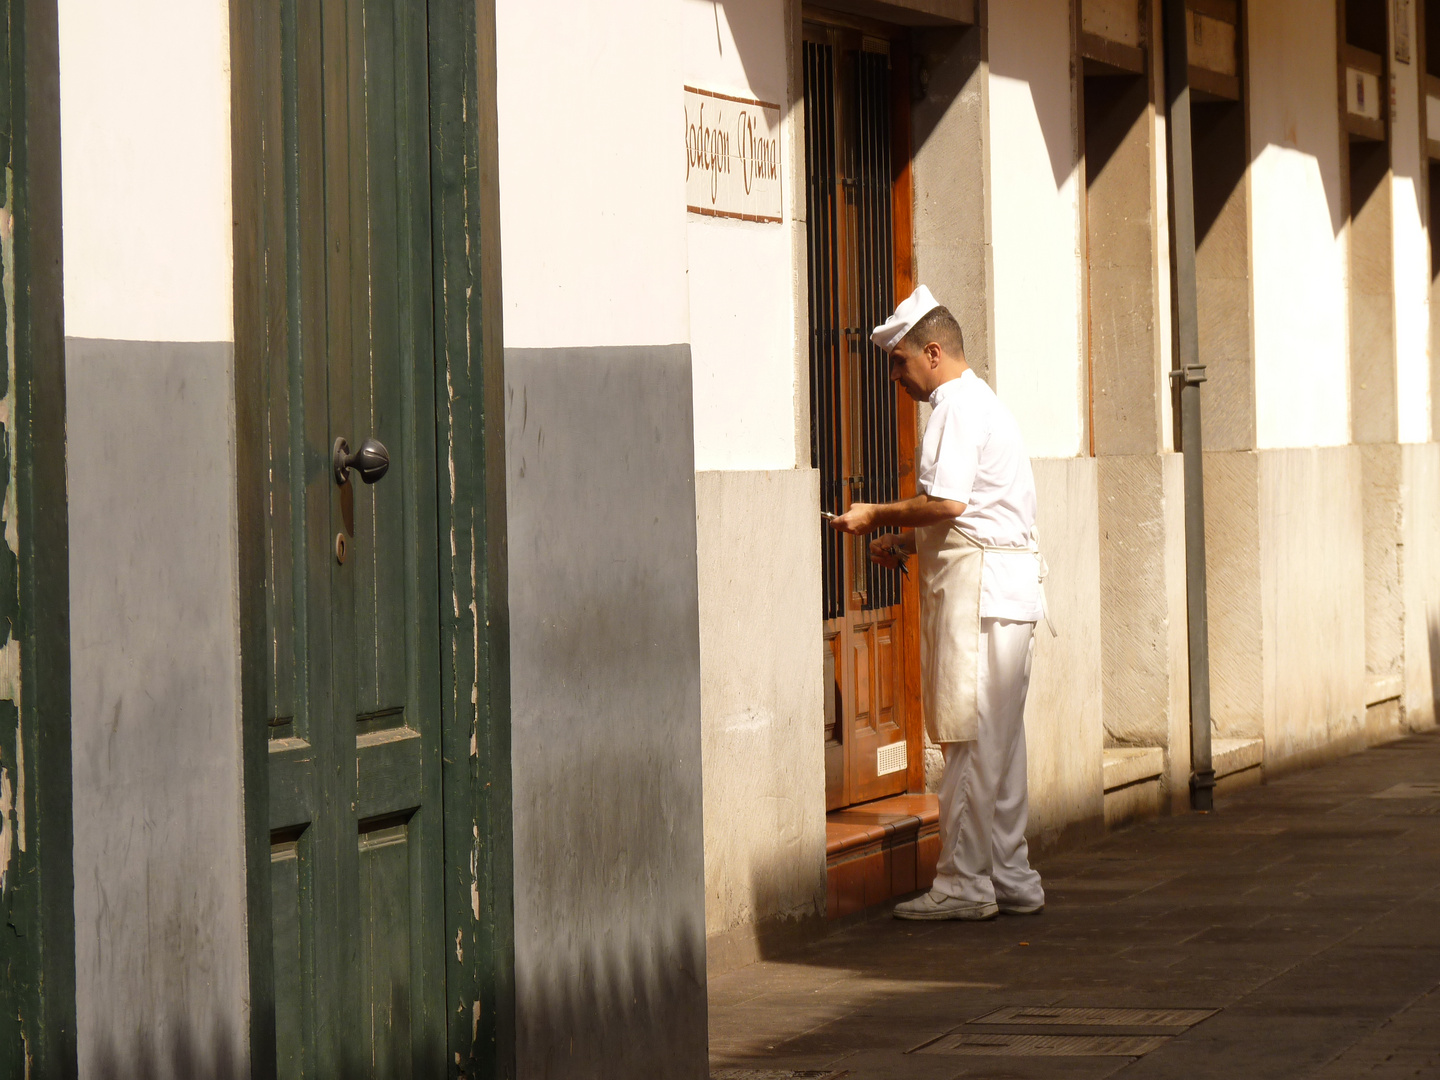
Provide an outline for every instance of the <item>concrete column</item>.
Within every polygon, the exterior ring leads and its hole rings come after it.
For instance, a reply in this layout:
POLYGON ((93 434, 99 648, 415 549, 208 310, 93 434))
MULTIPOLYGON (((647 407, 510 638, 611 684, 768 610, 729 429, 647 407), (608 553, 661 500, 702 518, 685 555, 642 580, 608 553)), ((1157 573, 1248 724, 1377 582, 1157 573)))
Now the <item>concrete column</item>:
POLYGON ((1427 235, 1432 176, 1440 178, 1429 159, 1431 125, 1440 125, 1440 103, 1427 95, 1426 72, 1440 69, 1440 51, 1429 46, 1440 39, 1440 10, 1429 4, 1428 18, 1421 18, 1421 4, 1390 2, 1392 260, 1396 351, 1396 436, 1400 444, 1379 457, 1376 447, 1366 447, 1367 737, 1374 742, 1435 723, 1435 680, 1430 676, 1434 646, 1429 632, 1437 594, 1432 568, 1438 554, 1431 525, 1440 493, 1434 484, 1437 445, 1433 442, 1434 382, 1439 371, 1430 337, 1436 305, 1432 292, 1432 238, 1427 235), (1371 501, 1383 503, 1372 512, 1371 501))
POLYGON ((914 31, 912 61, 919 93, 912 112, 914 203, 913 236, 916 280, 925 283, 957 317, 964 331, 967 361, 993 388, 994 283, 989 214, 988 94, 986 32, 982 25, 960 28, 921 28, 914 31))
MULTIPOLYGON (((967 363, 993 388, 997 384, 994 357, 994 279, 990 225, 989 111, 987 37, 981 11, 981 22, 971 26, 919 27, 912 32, 911 64, 917 93, 912 110, 913 251, 916 282, 924 282, 955 315, 963 328, 967 363)), ((926 787, 935 790, 943 768, 943 754, 924 734, 926 787)), ((928 417, 928 406, 921 406, 921 421, 928 417)))
POLYGON ((1186 637, 1183 462, 1178 454, 1097 457, 1098 468, 1104 720, 1107 745, 1167 749, 1167 785, 1172 796, 1182 799, 1188 790, 1189 760, 1188 654, 1186 637))
POLYGON ((1243 5, 1243 113, 1203 105, 1196 127, 1198 265, 1201 287, 1202 356, 1209 380, 1204 386, 1206 529, 1213 720, 1218 774, 1225 742, 1263 756, 1266 769, 1327 752, 1356 738, 1363 720, 1363 583, 1359 459, 1350 442, 1348 341, 1350 321, 1344 190, 1350 163, 1339 111, 1337 11, 1333 2, 1276 0, 1243 5))
MULTIPOLYGON (((1093 3, 1082 12, 1080 43, 1082 135, 1085 159, 1085 235, 1087 259, 1089 442, 1098 467, 1101 644, 1105 746, 1164 748, 1167 783, 1173 799, 1186 791, 1189 762, 1183 535, 1183 485, 1179 459, 1167 453, 1168 289, 1162 311, 1161 283, 1169 278, 1165 185, 1161 171, 1165 140, 1156 106, 1162 72, 1154 59, 1145 74, 1124 74, 1087 53, 1104 51, 1087 36, 1110 24, 1094 17, 1093 3)), ((1154 26, 1138 34, 1143 49, 1159 37, 1154 26)))
POLYGON ((1405 630, 1405 602, 1402 571, 1404 502, 1402 448, 1395 442, 1366 444, 1359 447, 1362 490, 1364 589, 1364 630, 1366 737, 1372 744, 1392 740, 1402 732, 1404 717, 1403 699, 1405 630))
MULTIPOLYGON (((1202 394, 1212 740, 1258 739, 1263 736, 1262 618, 1259 549, 1258 459, 1256 453, 1256 385, 1251 252, 1247 83, 1241 66, 1241 101, 1192 101, 1192 125, 1200 359, 1207 369, 1202 394)), ((1211 755, 1223 771, 1223 753, 1211 755)))
MULTIPOLYGON (((1428 424, 1425 389, 1428 373, 1423 344, 1427 302, 1423 272, 1411 274, 1420 223, 1415 198, 1419 170, 1418 71, 1413 61, 1414 13, 1410 4, 1402 11, 1391 5, 1381 34, 1390 86, 1387 138, 1381 143, 1349 140, 1350 393, 1352 440, 1359 446, 1363 521, 1365 702, 1365 737, 1373 743, 1395 738, 1403 728, 1404 629, 1402 460, 1398 443, 1403 415, 1410 432, 1424 438, 1428 424), (1408 383, 1420 382, 1401 393, 1402 371, 1408 383)), ((1363 27, 1351 27, 1356 18, 1347 18, 1347 33, 1358 33, 1363 27)))
POLYGON ((1097 831, 1103 828, 1103 727, 1097 471, 1082 421, 1088 407, 1084 394, 1083 162, 1078 147, 1072 13, 1066 0, 1006 0, 988 5, 986 107, 988 116, 989 234, 993 236, 994 386, 1016 417, 1033 460, 1039 506, 1038 524, 1051 569, 1046 595, 1059 636, 1038 628, 1027 712, 1032 841, 1044 845, 1069 830, 1097 831))

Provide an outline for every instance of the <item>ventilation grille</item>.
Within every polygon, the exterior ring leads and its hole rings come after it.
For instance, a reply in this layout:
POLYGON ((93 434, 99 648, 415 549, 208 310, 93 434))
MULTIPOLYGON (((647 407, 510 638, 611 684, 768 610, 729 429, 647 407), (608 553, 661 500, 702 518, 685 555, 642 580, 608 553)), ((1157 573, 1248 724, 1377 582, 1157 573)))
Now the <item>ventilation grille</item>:
POLYGON ((898 772, 904 771, 908 763, 906 742, 900 741, 880 748, 877 752, 877 776, 883 776, 898 772))

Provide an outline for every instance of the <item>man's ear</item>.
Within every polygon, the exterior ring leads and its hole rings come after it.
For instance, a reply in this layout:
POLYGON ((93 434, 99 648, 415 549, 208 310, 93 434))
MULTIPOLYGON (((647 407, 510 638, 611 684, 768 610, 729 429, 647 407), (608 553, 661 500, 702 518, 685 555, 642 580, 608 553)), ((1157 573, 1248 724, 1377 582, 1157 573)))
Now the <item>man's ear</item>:
POLYGON ((929 363, 932 368, 937 365, 940 359, 941 351, 938 343, 931 342, 926 344, 925 349, 926 356, 929 363))

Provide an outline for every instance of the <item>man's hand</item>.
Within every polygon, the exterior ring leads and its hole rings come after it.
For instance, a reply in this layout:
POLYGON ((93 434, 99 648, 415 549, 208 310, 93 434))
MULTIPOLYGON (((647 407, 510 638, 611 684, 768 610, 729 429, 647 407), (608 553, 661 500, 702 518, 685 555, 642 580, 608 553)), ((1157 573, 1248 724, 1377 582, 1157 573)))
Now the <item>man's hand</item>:
POLYGON ((887 568, 894 569, 900 567, 914 550, 913 533, 909 537, 892 533, 886 533, 873 538, 869 544, 869 554, 871 561, 887 568))
POLYGON ((877 525, 875 518, 876 504, 856 502, 852 504, 848 511, 830 520, 830 526, 837 531, 854 535, 864 535, 874 530, 877 525))

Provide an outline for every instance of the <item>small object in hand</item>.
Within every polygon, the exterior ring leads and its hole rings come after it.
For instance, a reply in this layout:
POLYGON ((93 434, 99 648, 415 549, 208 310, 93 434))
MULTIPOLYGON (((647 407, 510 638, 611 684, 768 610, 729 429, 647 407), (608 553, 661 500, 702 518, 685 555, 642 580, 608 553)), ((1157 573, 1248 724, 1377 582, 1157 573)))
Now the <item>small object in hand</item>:
POLYGON ((834 514, 834 513, 822 510, 820 513, 823 520, 828 521, 832 521, 836 519, 838 515, 834 514))
POLYGON ((908 568, 908 555, 902 548, 895 546, 890 546, 884 549, 898 562, 898 568, 902 574, 908 578, 909 573, 908 568))

